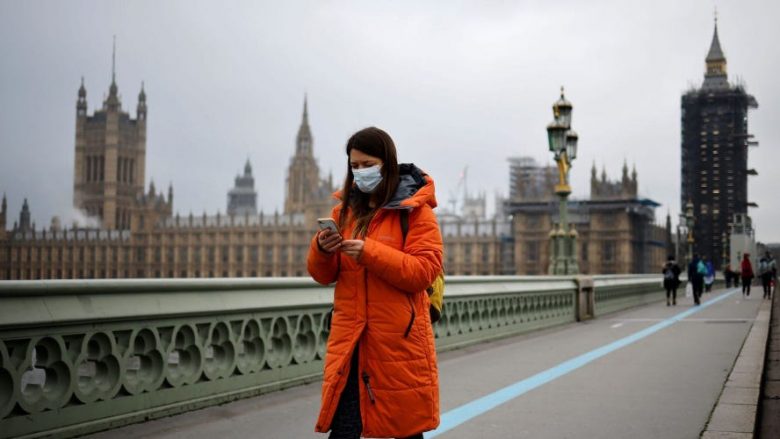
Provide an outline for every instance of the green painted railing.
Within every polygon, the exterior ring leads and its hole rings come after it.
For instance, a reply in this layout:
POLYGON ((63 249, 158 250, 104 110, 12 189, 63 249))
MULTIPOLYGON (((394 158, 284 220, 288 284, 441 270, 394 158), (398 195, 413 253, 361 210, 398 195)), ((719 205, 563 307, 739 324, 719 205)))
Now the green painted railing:
MULTIPOLYGON (((320 286, 307 279, 180 279, 170 280, 13 281, 0 283, 0 437, 69 437, 204 407, 320 379, 328 331, 325 318, 332 301, 332 288, 320 286)), ((579 282, 573 277, 538 276, 534 277, 448 277, 443 317, 434 327, 439 351, 576 321, 579 282)), ((658 276, 599 276, 594 278, 596 315, 664 298, 658 276)))
MULTIPOLYGON (((595 313, 598 316, 665 299, 661 275, 615 275, 613 276, 593 276, 595 295, 595 313)), ((680 292, 684 295, 683 287, 680 292)))

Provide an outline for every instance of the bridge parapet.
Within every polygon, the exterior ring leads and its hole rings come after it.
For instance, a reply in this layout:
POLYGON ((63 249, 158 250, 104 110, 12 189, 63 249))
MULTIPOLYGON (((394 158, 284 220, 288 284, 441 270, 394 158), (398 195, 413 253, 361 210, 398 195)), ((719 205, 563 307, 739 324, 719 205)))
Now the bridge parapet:
MULTIPOLYGON (((328 332, 326 316, 332 304, 332 289, 305 279, 197 279, 54 281, 16 281, 0 283, 0 437, 69 437, 229 401, 320 379, 328 332)), ((579 297, 576 278, 555 276, 497 277, 448 277, 443 318, 434 328, 439 351, 575 321, 579 297)), ((663 298, 658 276, 594 276, 596 315, 663 298)))

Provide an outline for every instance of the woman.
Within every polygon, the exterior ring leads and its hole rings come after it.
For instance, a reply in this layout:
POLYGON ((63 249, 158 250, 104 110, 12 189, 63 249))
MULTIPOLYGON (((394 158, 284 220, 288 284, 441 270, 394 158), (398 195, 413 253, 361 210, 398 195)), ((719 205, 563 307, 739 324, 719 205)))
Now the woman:
POLYGON ((750 295, 750 289, 752 281, 754 277, 754 273, 752 267, 749 257, 749 253, 744 253, 743 259, 741 263, 742 291, 743 297, 750 295))
POLYGON ((325 361, 321 408, 316 427, 317 432, 330 432, 333 439, 368 437, 422 438, 422 432, 437 428, 439 421, 438 377, 435 348, 426 289, 442 271, 442 239, 433 211, 436 206, 433 180, 412 164, 398 165, 395 146, 389 135, 378 128, 370 127, 357 132, 347 142, 348 169, 342 191, 336 194, 341 202, 332 210, 332 217, 339 225, 340 234, 327 230, 319 232, 312 241, 308 258, 308 271, 321 285, 336 282, 333 314, 325 361), (402 233, 400 213, 404 208, 408 211, 408 230, 405 238, 402 233))

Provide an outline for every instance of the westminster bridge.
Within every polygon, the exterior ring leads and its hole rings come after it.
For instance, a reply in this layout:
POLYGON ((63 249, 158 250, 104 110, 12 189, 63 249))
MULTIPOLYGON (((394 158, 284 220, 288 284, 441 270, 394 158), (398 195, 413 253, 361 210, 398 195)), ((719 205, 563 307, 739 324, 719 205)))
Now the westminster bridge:
MULTIPOLYGON (((433 327, 439 353, 442 423, 424 437, 461 438, 479 437, 536 438, 598 437, 603 438, 744 438, 760 436, 761 426, 776 417, 779 372, 763 366, 780 360, 780 341, 769 342, 771 304, 756 291, 747 299, 736 289, 717 288, 696 307, 683 295, 676 306, 666 307, 659 275, 610 276, 448 277, 443 319, 433 327)), ((282 279, 224 279, 16 281, 0 283, 0 438, 18 437, 167 438, 325 438, 312 431, 319 407, 319 384, 328 333, 327 318, 333 291, 304 278, 282 279)))

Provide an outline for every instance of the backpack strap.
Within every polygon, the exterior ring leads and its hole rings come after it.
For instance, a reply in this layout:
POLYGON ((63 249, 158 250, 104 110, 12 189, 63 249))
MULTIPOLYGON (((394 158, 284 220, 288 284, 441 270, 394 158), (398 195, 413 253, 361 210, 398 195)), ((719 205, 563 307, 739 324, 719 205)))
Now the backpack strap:
POLYGON ((406 209, 400 209, 400 218, 402 234, 402 250, 405 246, 406 238, 408 233, 409 225, 409 211, 406 209))

